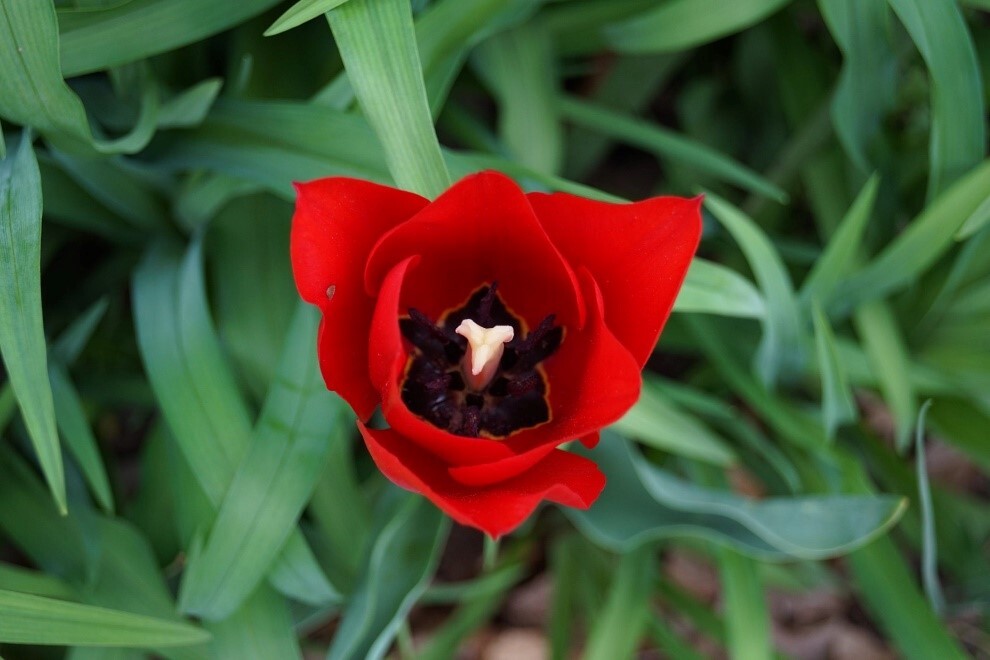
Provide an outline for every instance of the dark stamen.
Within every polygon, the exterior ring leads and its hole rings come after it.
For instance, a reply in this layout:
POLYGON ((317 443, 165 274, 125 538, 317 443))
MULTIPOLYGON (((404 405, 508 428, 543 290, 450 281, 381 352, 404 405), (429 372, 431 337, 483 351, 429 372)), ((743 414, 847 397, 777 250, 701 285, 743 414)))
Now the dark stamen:
POLYGON ((547 383, 540 363, 555 353, 563 340, 564 328, 554 325, 555 315, 548 315, 524 338, 520 320, 507 308, 494 283, 477 289, 461 307, 448 312, 435 322, 418 309, 410 308, 407 316, 399 319, 401 334, 412 346, 408 368, 402 384, 402 399, 412 412, 441 429, 462 436, 503 438, 517 431, 546 423, 550 418, 547 383), (466 318, 484 326, 509 325, 515 329, 516 339, 507 344, 494 378, 481 389, 467 389, 462 363, 467 348, 465 339, 455 333, 455 329, 466 318))
POLYGON ((535 372, 530 372, 518 378, 509 381, 507 387, 507 393, 511 396, 521 396, 530 392, 536 389, 539 383, 539 377, 535 372))
POLYGON ((521 355, 531 352, 548 334, 553 329, 553 325, 555 318, 555 314, 550 314, 543 319, 536 329, 530 332, 527 336, 516 348, 517 352, 521 355))
POLYGON ((409 308, 409 318, 422 328, 428 331, 431 336, 439 341, 445 346, 453 341, 452 337, 446 333, 444 329, 435 324, 424 314, 416 308, 409 308))
POLYGON ((472 406, 467 406, 463 412, 463 418, 461 426, 461 434, 470 437, 478 437, 480 434, 481 416, 481 412, 479 408, 472 406))
POLYGON ((478 307, 476 323, 485 327, 491 327, 496 325, 492 317, 492 310, 493 304, 496 299, 496 293, 498 284, 496 280, 489 286, 487 291, 481 300, 478 307))

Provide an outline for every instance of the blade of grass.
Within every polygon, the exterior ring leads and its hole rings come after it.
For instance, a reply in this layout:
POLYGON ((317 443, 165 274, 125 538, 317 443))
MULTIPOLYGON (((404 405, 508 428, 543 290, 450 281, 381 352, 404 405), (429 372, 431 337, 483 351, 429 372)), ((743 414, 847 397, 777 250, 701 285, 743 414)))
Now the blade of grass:
POLYGON ((733 236, 743 251, 767 302, 767 315, 763 322, 764 332, 756 358, 756 369, 764 383, 773 384, 780 376, 791 374, 803 364, 805 358, 799 309, 789 275, 779 255, 766 235, 753 221, 732 205, 713 194, 708 193, 704 204, 733 236))
POLYGON ((720 548, 717 552, 724 602, 724 608, 730 657, 740 660, 770 660, 773 656, 770 634, 770 621, 757 562, 727 548, 720 548))
POLYGON ((908 372, 908 351, 895 318, 887 305, 873 301, 860 306, 855 312, 853 320, 885 400, 893 414, 895 425, 896 445, 899 451, 905 451, 910 440, 910 431, 916 419, 917 405, 908 372))
POLYGON ((14 0, 0 0, 0 56, 0 114, 22 125, 35 127, 38 131, 73 145, 88 145, 103 153, 135 153, 146 146, 154 131, 158 110, 157 88, 149 77, 144 78, 142 112, 130 133, 113 140, 105 140, 93 134, 82 101, 64 81, 59 61, 59 39, 55 8, 52 2, 18 2, 14 0))
MULTIPOLYGON (((251 432, 249 414, 224 357, 210 319, 206 301, 200 261, 201 246, 196 243, 183 260, 176 250, 163 242, 150 248, 134 275, 132 294, 139 349, 157 399, 178 446, 213 510, 219 507, 246 449, 251 432)), ((294 530, 283 548, 279 559, 272 567, 269 577, 273 585, 302 602, 332 600, 336 592, 323 575, 301 534, 294 530)), ((194 522, 197 526, 210 523, 197 514, 194 522)))
MULTIPOLYGON (((857 590, 866 608, 880 625, 903 656, 909 660, 928 660, 935 658, 950 660, 960 660, 967 657, 935 615, 915 585, 915 581, 893 541, 888 537, 883 537, 850 554, 846 561, 851 569, 857 590)), ((859 465, 846 464, 845 470, 857 491, 866 493, 871 490, 866 484, 859 465)))
POLYGON ((666 158, 685 164, 757 194, 763 195, 781 203, 786 203, 788 196, 786 192, 751 169, 737 162, 717 150, 644 120, 640 120, 602 106, 567 96, 560 96, 557 102, 562 116, 582 126, 652 152, 661 158, 666 158))
POLYGON ((363 576, 346 609, 327 656, 328 660, 359 658, 378 660, 387 652, 398 629, 418 597, 422 594, 439 558, 439 553, 449 527, 449 520, 423 498, 401 494, 393 514, 376 535, 363 576))
POLYGON ((329 11, 343 4, 346 0, 299 0, 287 10, 264 32, 264 36, 270 37, 292 29, 329 11))
POLYGON ((674 311, 685 313, 703 313, 745 318, 765 319, 766 311, 766 304, 761 293, 750 281, 733 270, 714 262, 696 256, 692 262, 681 290, 675 302, 674 311))
POLYGON ((850 276, 839 286, 834 298, 842 303, 836 306, 842 310, 851 309, 861 302, 882 297, 911 283, 954 244, 954 236, 967 219, 990 198, 990 160, 986 160, 937 197, 895 238, 861 270, 850 276))
POLYGON ((55 598, 67 601, 73 600, 75 596, 72 589, 60 579, 42 572, 24 568, 19 566, 0 563, 0 590, 4 590, 55 598))
POLYGON ((381 141, 391 173, 400 187, 431 197, 437 196, 450 185, 450 178, 440 150, 430 113, 416 41, 409 0, 351 0, 328 13, 328 19, 347 71, 364 113, 381 141))
POLYGON ((267 586, 261 585, 243 604, 238 610, 222 621, 206 623, 206 627, 213 635, 210 657, 222 660, 238 660, 246 658, 299 659, 302 655, 289 611, 283 598, 267 586))
POLYGON ((100 455, 98 443, 91 429, 77 391, 64 367, 52 361, 49 365, 49 374, 58 426, 61 430, 66 445, 78 464, 86 481, 99 505, 107 512, 113 513, 114 509, 113 497, 108 478, 100 455))
POLYGON ((590 660, 608 660, 633 657, 650 618, 649 600, 655 569, 654 545, 646 544, 620 557, 611 587, 602 608, 590 630, 583 657, 590 660))
POLYGON ((933 200, 985 157, 986 132, 985 125, 986 112, 979 65, 971 37, 960 9, 953 0, 888 0, 918 48, 928 68, 931 81, 931 132, 930 141, 928 199, 933 200))
POLYGON ((862 248, 862 237, 873 210, 879 186, 879 179, 875 174, 867 182, 846 214, 821 255, 816 261, 811 271, 804 281, 800 294, 801 301, 806 305, 816 298, 826 310, 836 290, 859 260, 858 256, 862 248))
POLYGON ((843 66, 832 104, 832 118, 839 138, 846 152, 861 171, 867 172, 871 169, 868 149, 880 130, 881 122, 893 104, 897 79, 897 57, 891 42, 889 10, 887 0, 819 0, 818 5, 829 29, 843 53, 843 66))
POLYGON ((915 433, 915 458, 918 487, 918 496, 922 526, 922 554, 921 571, 924 590, 932 609, 936 615, 941 615, 945 610, 945 600, 938 577, 938 543, 935 526, 934 510, 926 463, 924 443, 926 413, 931 405, 931 400, 927 400, 920 408, 915 433))
POLYGON ((813 311, 816 347, 822 384, 822 409, 823 425, 829 440, 834 440, 836 431, 840 425, 856 420, 857 411, 843 366, 837 352, 833 333, 819 305, 813 304, 813 311))
POLYGON ((680 409, 647 380, 639 401, 613 427, 625 436, 640 439, 644 444, 675 454, 718 465, 726 466, 736 462, 737 458, 734 451, 716 434, 696 418, 680 409))
POLYGON ((149 647, 153 646, 168 647, 200 644, 210 639, 210 634, 193 626, 125 612, 7 591, 0 591, 0 641, 8 643, 27 644, 149 647))
POLYGON ((188 565, 180 601, 182 610, 210 620, 222 620, 231 615, 256 588, 291 532, 325 464, 330 442, 343 442, 340 432, 331 441, 327 436, 340 420, 340 401, 326 390, 315 355, 317 316, 316 309, 299 303, 285 341, 278 371, 263 408, 251 444, 230 485, 202 553, 188 565))
POLYGON ((635 17, 606 27, 605 32, 608 43, 619 52, 632 53, 669 52, 683 50, 701 45, 752 26, 788 4, 791 0, 737 0, 731 3, 724 3, 719 0, 670 0, 662 5, 635 17))
POLYGON ((530 168, 552 174, 559 172, 563 159, 563 136, 554 101, 557 85, 555 62, 547 32, 542 23, 530 21, 513 29, 502 32, 487 40, 475 53, 476 68, 492 89, 499 105, 499 130, 502 141, 517 161, 530 168))
MULTIPOLYGON (((195 42, 239 24, 277 4, 278 0, 215 0, 205 3, 200 0, 132 0, 93 10, 61 10, 58 15, 60 38, 61 71, 67 78, 133 62, 195 42)), ((50 3, 23 3, 37 5, 50 3)))
POLYGON ((42 203, 41 179, 29 132, 23 131, 16 151, 0 162, 0 352, 30 438, 55 502, 61 511, 66 511, 66 491, 51 386, 48 379, 47 357, 42 314, 40 271, 42 203))

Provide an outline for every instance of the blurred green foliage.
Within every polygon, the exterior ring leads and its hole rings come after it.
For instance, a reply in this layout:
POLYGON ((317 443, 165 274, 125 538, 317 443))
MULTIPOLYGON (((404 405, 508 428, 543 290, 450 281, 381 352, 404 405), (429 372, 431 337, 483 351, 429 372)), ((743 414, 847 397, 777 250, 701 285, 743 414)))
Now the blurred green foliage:
POLYGON ((646 644, 677 658, 696 654, 659 612, 676 611, 736 658, 772 657, 765 589, 786 577, 804 589, 841 580, 904 658, 963 658, 963 647, 944 619, 968 611, 985 629, 990 511, 979 494, 915 476, 920 403, 931 400, 927 426, 985 476, 990 468, 990 170, 986 133, 990 62, 990 5, 984 0, 303 0, 0 0, 0 350, 0 651, 8 658, 46 657, 89 658, 292 658, 306 650, 334 658, 382 657, 394 645, 409 655, 407 614, 420 602, 454 608, 421 657, 449 658, 465 637, 492 617, 506 593, 533 570, 528 557, 540 542, 555 582, 547 633, 554 659, 582 646, 590 658, 626 658, 646 644), (707 192, 705 236, 636 406, 590 454, 609 476, 609 487, 590 512, 548 510, 508 539, 478 577, 454 583, 432 581, 450 525, 431 505, 384 482, 357 443, 347 407, 323 388, 312 352, 316 316, 296 301, 286 252, 293 181, 332 175, 358 176, 435 195, 453 178, 484 167, 503 170, 531 190, 562 190, 602 199, 707 192), (706 557, 719 569, 727 611, 715 616, 658 571, 658 557, 674 548, 706 557), (757 484, 758 500, 728 487, 732 475, 757 484))

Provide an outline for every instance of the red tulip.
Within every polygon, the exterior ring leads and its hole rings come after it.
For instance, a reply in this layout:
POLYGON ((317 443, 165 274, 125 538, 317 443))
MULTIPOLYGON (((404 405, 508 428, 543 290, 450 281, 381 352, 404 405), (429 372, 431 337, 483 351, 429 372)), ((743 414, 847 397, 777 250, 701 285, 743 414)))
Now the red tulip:
POLYGON ((493 171, 463 178, 433 202, 414 194, 359 180, 333 177, 300 184, 290 243, 294 275, 301 296, 324 313, 318 336, 319 362, 326 384, 353 406, 368 450, 381 471, 399 486, 423 494, 454 519, 498 537, 516 528, 543 499, 574 507, 589 508, 604 487, 606 479, 593 462, 556 447, 574 438, 593 446, 602 427, 615 421, 638 400, 642 369, 671 310, 700 238, 700 200, 664 196, 630 204, 603 203, 565 194, 523 193, 513 181, 493 171), (389 429, 371 428, 366 424, 380 404, 389 429))

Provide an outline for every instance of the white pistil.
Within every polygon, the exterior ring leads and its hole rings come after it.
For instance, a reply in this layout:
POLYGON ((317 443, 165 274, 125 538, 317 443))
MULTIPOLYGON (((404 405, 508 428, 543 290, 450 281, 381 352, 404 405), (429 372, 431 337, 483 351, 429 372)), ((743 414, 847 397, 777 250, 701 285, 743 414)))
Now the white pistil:
POLYGON ((513 339, 514 333, 512 326, 498 325, 492 328, 486 328, 469 319, 464 319, 456 329, 456 333, 466 338, 468 342, 468 348, 462 360, 462 369, 469 388, 475 391, 479 391, 489 384, 496 372, 503 353, 505 344, 513 339))

